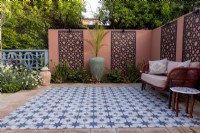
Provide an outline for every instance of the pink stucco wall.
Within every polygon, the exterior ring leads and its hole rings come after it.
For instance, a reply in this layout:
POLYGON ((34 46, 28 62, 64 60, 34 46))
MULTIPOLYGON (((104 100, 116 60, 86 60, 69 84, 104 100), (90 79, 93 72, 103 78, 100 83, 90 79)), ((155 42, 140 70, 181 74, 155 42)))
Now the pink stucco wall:
MULTIPOLYGON (((135 30, 136 32, 136 64, 143 61, 147 61, 150 59, 151 55, 151 51, 152 31, 150 30, 135 30)), ((53 70, 54 66, 58 64, 59 62, 58 39, 58 30, 56 29, 51 29, 50 28, 48 38, 49 36, 49 67, 53 73, 53 70)), ((105 37, 102 42, 104 44, 106 44, 106 46, 102 47, 99 52, 99 56, 103 57, 105 60, 105 68, 106 70, 110 70, 111 66, 111 30, 106 30, 109 32, 105 37)), ((85 40, 90 38, 91 37, 88 30, 83 30, 84 49, 84 66, 87 70, 88 68, 88 62, 89 58, 93 57, 95 55, 90 54, 91 48, 91 47, 85 40)))
POLYGON ((152 31, 152 36, 151 49, 150 54, 151 52, 151 60, 156 60, 160 59, 160 49, 161 35, 161 27, 157 28, 152 31))
MULTIPOLYGON (((189 14, 191 13, 189 13, 187 14, 178 18, 177 19, 177 32, 176 49, 176 61, 182 61, 182 54, 183 46, 182 48, 183 42, 183 30, 184 20, 184 16, 188 15, 189 14)), ((152 39, 151 56, 151 60, 156 60, 160 59, 160 47, 161 39, 160 41, 161 37, 161 28, 162 26, 157 28, 153 30, 152 31, 152 39)), ((173 19, 172 21, 174 21, 173 19)))
POLYGON ((176 50, 176 61, 182 61, 182 52, 183 46, 182 48, 183 40, 183 29, 184 21, 184 17, 182 16, 183 17, 179 17, 177 20, 177 35, 176 50))
POLYGON ((136 33, 136 64, 141 63, 141 62, 150 60, 151 52, 151 45, 152 31, 150 30, 137 30, 136 33))
POLYGON ((48 31, 48 41, 49 57, 49 67, 51 71, 52 73, 53 71, 54 65, 57 65, 59 62, 59 58, 58 43, 58 30, 50 29, 48 31))

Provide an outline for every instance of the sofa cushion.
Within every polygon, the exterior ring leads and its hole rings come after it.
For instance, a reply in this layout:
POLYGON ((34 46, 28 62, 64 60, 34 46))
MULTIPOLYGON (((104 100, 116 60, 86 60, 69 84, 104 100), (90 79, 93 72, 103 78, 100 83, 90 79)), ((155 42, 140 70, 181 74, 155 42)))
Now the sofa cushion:
POLYGON ((176 67, 189 67, 190 66, 190 62, 192 61, 188 60, 186 61, 181 63, 176 67))
POLYGON ((191 62, 190 65, 190 67, 200 68, 200 62, 191 62))
POLYGON ((177 67, 193 67, 200 68, 200 62, 190 62, 190 60, 183 62, 168 61, 167 68, 167 73, 168 73, 173 69, 177 67))
POLYGON ((173 69, 177 67, 181 62, 169 61, 168 60, 167 69, 167 73, 168 73, 173 69))
POLYGON ((167 63, 167 59, 163 59, 163 60, 149 61, 149 73, 154 74, 162 74, 166 73, 167 63))
POLYGON ((159 87, 163 88, 165 85, 167 80, 167 76, 155 75, 150 74, 142 73, 141 78, 142 80, 148 83, 157 87, 159 87))

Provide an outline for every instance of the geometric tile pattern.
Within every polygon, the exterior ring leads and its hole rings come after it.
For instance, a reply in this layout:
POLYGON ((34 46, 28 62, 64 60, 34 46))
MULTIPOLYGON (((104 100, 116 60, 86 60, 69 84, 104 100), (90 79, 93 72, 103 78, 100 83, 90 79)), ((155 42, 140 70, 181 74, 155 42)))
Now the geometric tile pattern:
POLYGON ((76 31, 72 30, 74 31, 58 31, 58 36, 59 54, 59 62, 64 63, 69 63, 70 66, 72 70, 76 70, 81 67, 83 67, 84 58, 83 55, 83 31, 76 31))
POLYGON ((200 13, 193 13, 186 15, 184 18, 184 22, 183 39, 183 50, 182 59, 183 61, 190 60, 194 62, 196 61, 200 61, 200 13))
POLYGON ((114 70, 119 70, 124 74, 126 74, 126 70, 127 64, 128 62, 134 65, 135 65, 136 55, 136 31, 123 31, 125 32, 119 31, 112 31, 111 34, 111 69, 114 70))
POLYGON ((38 95, 31 100, 3 119, 0 123, 0 129, 53 129, 76 128, 116 128, 139 127, 179 127, 200 126, 200 118, 195 118, 190 119, 189 115, 185 113, 184 109, 180 107, 179 114, 177 118, 174 112, 171 112, 171 109, 168 109, 167 103, 167 98, 162 95, 157 91, 151 89, 147 89, 142 92, 140 87, 61 87, 57 88, 51 88, 46 90, 42 93, 38 95))
POLYGON ((177 20, 174 21, 169 23, 168 23, 165 25, 161 27, 161 41, 160 58, 162 59, 167 58, 167 59, 172 61, 176 61, 176 48, 177 32, 177 20))

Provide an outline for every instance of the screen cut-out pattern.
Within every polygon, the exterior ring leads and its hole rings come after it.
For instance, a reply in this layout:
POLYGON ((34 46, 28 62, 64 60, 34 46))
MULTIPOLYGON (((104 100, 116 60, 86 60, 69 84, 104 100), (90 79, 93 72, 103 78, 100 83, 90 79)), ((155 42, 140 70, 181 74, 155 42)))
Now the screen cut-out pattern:
POLYGON ((69 63, 71 69, 75 70, 79 68, 79 67, 83 67, 84 62, 83 51, 83 31, 59 31, 58 34, 59 52, 59 62, 64 63, 69 63))
POLYGON ((161 41, 160 58, 162 59, 167 58, 169 60, 175 61, 176 59, 176 48, 177 32, 177 20, 170 23, 167 23, 167 24, 161 27, 161 41))
POLYGON ((183 40, 183 54, 182 59, 183 61, 190 60, 194 62, 195 61, 200 61, 200 13, 192 13, 184 17, 184 23, 183 40))
POLYGON ((111 34, 111 69, 114 70, 119 70, 124 74, 126 74, 126 70, 127 64, 128 62, 132 64, 135 64, 136 54, 136 32, 134 31, 123 31, 125 32, 119 31, 112 31, 111 34))

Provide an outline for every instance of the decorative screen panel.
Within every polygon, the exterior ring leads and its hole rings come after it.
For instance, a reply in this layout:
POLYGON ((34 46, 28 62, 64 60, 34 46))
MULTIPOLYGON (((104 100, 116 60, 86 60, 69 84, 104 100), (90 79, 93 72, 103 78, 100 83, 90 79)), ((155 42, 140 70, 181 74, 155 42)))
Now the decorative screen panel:
POLYGON ((170 23, 165 24, 167 25, 162 26, 161 31, 161 41, 160 58, 162 59, 167 58, 169 60, 175 61, 176 59, 176 48, 177 32, 177 20, 170 23))
POLYGON ((9 63, 7 64, 12 63, 14 65, 23 65, 25 67, 30 68, 36 70, 38 70, 42 68, 44 64, 45 65, 48 64, 48 50, 3 50, 2 55, 3 55, 2 58, 2 63, 4 64, 9 63))
POLYGON ((119 70, 124 74, 126 74, 126 69, 128 61, 129 62, 132 64, 135 64, 136 54, 136 32, 134 31, 123 31, 125 32, 119 31, 112 31, 111 34, 111 69, 114 70, 119 70))
POLYGON ((58 34, 59 52, 59 62, 64 63, 69 63, 70 67, 74 70, 78 69, 79 67, 83 67, 84 62, 83 51, 83 31, 70 31, 72 32, 66 31, 59 31, 58 34))
POLYGON ((195 61, 200 61, 200 13, 192 13, 184 17, 184 23, 183 40, 183 50, 182 59, 183 61, 190 60, 194 62, 195 61))

